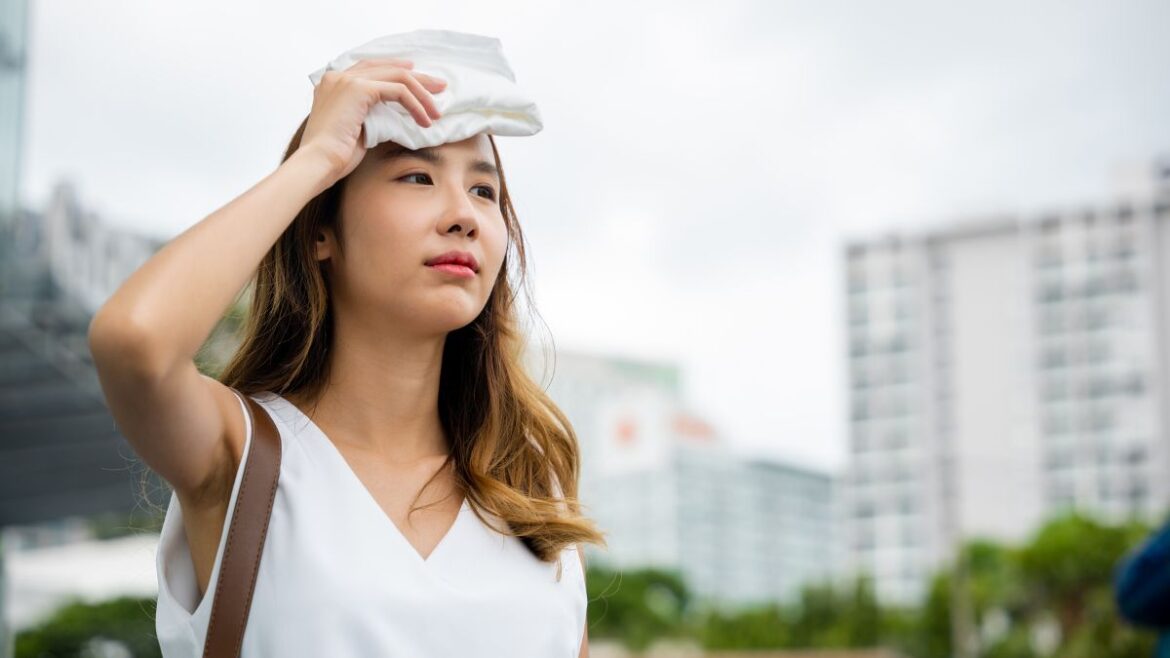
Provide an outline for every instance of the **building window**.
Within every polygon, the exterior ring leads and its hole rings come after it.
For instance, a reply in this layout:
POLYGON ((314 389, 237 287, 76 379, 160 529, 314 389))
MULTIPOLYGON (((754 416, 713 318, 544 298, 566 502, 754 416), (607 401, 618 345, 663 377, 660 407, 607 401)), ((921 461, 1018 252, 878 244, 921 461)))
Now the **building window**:
POLYGON ((1042 334, 1060 334, 1066 329, 1066 325, 1064 315, 1059 307, 1042 308, 1040 325, 1042 334))
POLYGON ((1049 450, 1046 459, 1046 465, 1049 470, 1058 470, 1067 468, 1072 466, 1074 461, 1072 451, 1067 448, 1054 448, 1049 450))
POLYGON ((892 358, 889 363, 887 370, 889 374, 889 382, 898 384, 907 383, 909 380, 908 366, 905 359, 892 358))
POLYGON ((1106 340, 1091 340, 1087 346, 1087 359, 1089 363, 1101 363, 1107 361, 1110 353, 1110 343, 1106 340))
POLYGON ((866 291, 866 280, 864 267, 859 263, 851 263, 849 267, 849 293, 860 293, 866 291))
POLYGON ((866 395, 862 394, 855 399, 853 403, 853 420, 862 420, 869 417, 869 407, 867 397, 866 395))
POLYGON ((894 315, 897 320, 903 321, 907 320, 911 317, 910 310, 910 306, 907 300, 903 297, 895 301, 894 306, 894 315))
POLYGON ((1109 379, 1105 377, 1093 377, 1088 381, 1087 388, 1088 397, 1093 399, 1105 397, 1109 395, 1111 391, 1111 384, 1109 379))
POLYGON ((1069 392, 1068 380, 1064 377, 1059 375, 1050 377, 1045 380, 1043 395, 1045 400, 1050 401, 1067 399, 1069 392))
POLYGON ((1113 289, 1122 292, 1131 292, 1137 290, 1137 279, 1136 275, 1133 271, 1126 269, 1119 269, 1114 272, 1112 284, 1113 289))
POLYGON ((1075 497, 1072 488, 1066 484, 1062 483, 1054 483, 1048 487, 1047 493, 1050 505, 1055 508, 1065 508, 1072 507, 1075 503, 1075 497))
POLYGON ((1037 250, 1036 259, 1037 265, 1041 268, 1054 268, 1059 267, 1062 263, 1062 257, 1059 245, 1052 243, 1044 243, 1037 250))
POLYGON ((872 528, 860 528, 855 539, 855 549, 861 551, 873 549, 875 544, 872 528))
POLYGON ((906 351, 909 346, 908 336, 904 333, 898 333, 889 340, 889 350, 892 352, 898 353, 906 351))
POLYGON ((853 443, 855 452, 865 452, 869 447, 866 433, 860 427, 855 427, 853 434, 853 443))
POLYGON ((1066 362, 1066 355, 1062 345, 1053 345, 1044 349, 1041 354, 1041 368, 1056 368, 1064 366, 1066 362))
POLYGON ((1068 431, 1071 425, 1068 414, 1059 410, 1049 412, 1046 416, 1045 425, 1045 434, 1050 435, 1057 435, 1062 434, 1068 431))
POLYGON ((1125 383, 1126 391, 1131 395, 1136 397, 1142 395, 1144 388, 1142 373, 1131 373, 1125 383))
POLYGON ((1097 408, 1090 411, 1089 416, 1089 429, 1096 430, 1107 429, 1114 426, 1114 422, 1113 413, 1108 409, 1097 408))
POLYGON ((902 543, 904 546, 911 547, 918 545, 918 537, 913 528, 910 524, 904 524, 902 528, 902 543))
POLYGON ((1038 296, 1040 301, 1044 303, 1060 301, 1065 296, 1061 282, 1047 282, 1039 285, 1038 296))
POLYGON ((851 342, 851 355, 855 357, 865 356, 867 352, 867 342, 865 338, 854 338, 851 342))
POLYGON ((865 325, 869 318, 869 312, 868 303, 863 299, 855 301, 850 304, 850 323, 855 326, 860 325, 865 325))
POLYGON ((854 388, 859 389, 864 389, 870 384, 867 373, 864 369, 861 369, 854 372, 854 388))
POLYGON ((1112 255, 1116 258, 1123 261, 1129 259, 1135 255, 1135 247, 1132 234, 1126 233, 1118 237, 1114 245, 1112 255))
POLYGON ((1146 460, 1147 452, 1145 446, 1138 445, 1130 447, 1129 449, 1125 451, 1125 460, 1131 465, 1137 465, 1144 462, 1146 460))
POLYGON ((1126 488, 1125 493, 1132 511, 1136 512, 1144 509, 1148 491, 1143 483, 1132 483, 1128 488, 1126 488))
POLYGON ((909 515, 916 511, 917 507, 916 501, 912 495, 903 495, 899 504, 899 511, 905 515, 909 515))
POLYGON ((1104 328, 1109 325, 1109 316, 1108 309, 1100 306, 1094 306, 1087 309, 1085 313, 1085 320, 1086 328, 1092 330, 1096 330, 1104 328))

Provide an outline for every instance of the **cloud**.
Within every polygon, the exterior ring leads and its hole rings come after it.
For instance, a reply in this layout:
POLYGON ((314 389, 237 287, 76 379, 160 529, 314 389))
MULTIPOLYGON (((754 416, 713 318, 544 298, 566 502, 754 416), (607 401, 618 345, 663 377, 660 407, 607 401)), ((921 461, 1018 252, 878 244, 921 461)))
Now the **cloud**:
POLYGON ((383 33, 438 26, 499 36, 519 81, 538 97, 546 128, 536 137, 497 139, 532 253, 538 305, 559 344, 681 358, 696 405, 737 441, 831 465, 844 454, 844 342, 841 335, 839 246, 843 238, 948 221, 952 217, 1096 200, 1108 192, 1105 175, 1114 162, 1170 150, 1170 90, 1164 83, 1170 6, 1160 2, 980 2, 961 6, 906 0, 875 4, 845 2, 519 3, 201 3, 199 7, 137 2, 58 0, 33 4, 25 197, 44 201, 50 184, 61 174, 78 178, 86 200, 114 220, 172 236, 232 199, 273 169, 313 96, 307 74, 344 49, 383 33))

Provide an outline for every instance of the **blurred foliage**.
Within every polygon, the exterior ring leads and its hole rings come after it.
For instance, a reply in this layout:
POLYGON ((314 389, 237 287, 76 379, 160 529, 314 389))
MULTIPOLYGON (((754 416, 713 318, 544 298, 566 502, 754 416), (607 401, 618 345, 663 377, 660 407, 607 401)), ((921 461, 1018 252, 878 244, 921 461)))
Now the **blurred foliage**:
POLYGON ((214 378, 218 377, 238 348, 243 338, 242 334, 251 301, 253 282, 249 282, 220 318, 208 338, 201 346, 194 359, 197 369, 202 373, 214 378))
MULTIPOLYGON (((587 579, 589 639, 616 640, 632 651, 642 652, 660 640, 690 640, 709 650, 868 648, 882 647, 915 658, 951 656, 951 579, 946 568, 933 577, 920 607, 879 606, 869 578, 808 584, 794 602, 719 607, 692 595, 678 571, 654 569, 614 570, 599 562, 588 564, 587 579)), ((1119 560, 1153 530, 1140 523, 1108 525, 1083 515, 1069 514, 1047 522, 1022 546, 1012 547, 977 538, 964 545, 968 587, 980 658, 1088 657, 1143 658, 1152 655, 1156 636, 1149 631, 1135 629, 1118 618, 1112 591, 1113 576, 1119 560)), ((84 655, 83 648, 91 638, 104 637, 124 643, 134 656, 159 656, 154 634, 154 600, 120 599, 98 605, 70 604, 39 627, 17 635, 17 658, 41 658, 84 655)))
POLYGON ((156 637, 154 620, 155 602, 152 598, 123 597, 95 604, 72 602, 59 609, 48 619, 35 627, 16 634, 14 649, 15 658, 72 658, 96 654, 95 647, 101 639, 120 643, 135 658, 162 657, 156 637))
POLYGON ((587 615, 590 636, 620 638, 627 647, 636 651, 644 651, 653 641, 663 638, 686 637, 684 614, 690 604, 689 594, 680 574, 674 571, 651 569, 625 571, 587 565, 586 585, 589 603, 587 615))
POLYGON ((1029 595, 1018 615, 1024 622, 1038 613, 1054 614, 1062 640, 1058 655, 1070 658, 1108 655, 1143 657, 1152 655, 1153 642, 1147 634, 1137 632, 1119 621, 1112 590, 1112 580, 1118 561, 1153 530, 1140 522, 1110 527, 1088 517, 1072 514, 1047 523, 1031 541, 1016 553, 1018 573, 1029 595))
POLYGON ((161 532, 162 523, 164 519, 163 515, 148 509, 138 509, 129 514, 112 512, 95 515, 88 518, 88 524, 94 539, 103 540, 134 535, 155 535, 161 532))
POLYGON ((830 583, 810 585, 802 590, 799 603, 788 607, 773 603, 732 613, 712 611, 705 615, 695 630, 700 645, 709 650, 826 647, 873 647, 879 643, 882 626, 881 611, 867 579, 858 578, 848 587, 836 587, 830 583))
MULTIPOLYGON (((1113 575, 1119 560, 1153 530, 1138 522, 1111 526, 1073 512, 1048 521, 1023 546, 1013 547, 978 538, 965 544, 964 554, 968 569, 968 588, 979 655, 984 658, 1020 658, 1050 655, 1060 658, 1104 657, 1143 658, 1152 655, 1156 635, 1130 626, 1118 617, 1112 593, 1113 575)), ((770 603, 731 609, 701 610, 706 604, 687 593, 681 582, 671 589, 679 606, 671 616, 652 616, 643 603, 653 572, 590 570, 590 637, 614 639, 639 652, 659 637, 691 637, 708 650, 882 647, 913 657, 930 658, 952 655, 950 566, 933 576, 921 607, 879 606, 868 578, 860 576, 847 583, 817 583, 806 586, 792 604, 770 603), (678 626, 669 626, 670 619, 678 619, 678 626)))

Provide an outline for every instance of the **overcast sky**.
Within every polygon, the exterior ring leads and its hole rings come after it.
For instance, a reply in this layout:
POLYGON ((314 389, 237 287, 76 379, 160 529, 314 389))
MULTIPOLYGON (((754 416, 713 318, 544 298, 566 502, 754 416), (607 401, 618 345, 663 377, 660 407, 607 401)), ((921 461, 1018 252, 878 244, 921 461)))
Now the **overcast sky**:
POLYGON ((26 203, 39 208, 56 180, 68 176, 78 184, 84 204, 116 223, 170 238, 241 193, 272 170, 312 100, 308 74, 342 52, 379 35, 422 28, 456 29, 498 37, 520 85, 536 98, 546 128, 533 137, 497 139, 510 188, 531 248, 536 305, 558 347, 675 361, 682 366, 689 402, 739 448, 833 469, 843 463, 847 433, 841 252, 843 240, 1005 211, 1028 213, 1108 200, 1116 167, 1170 152, 1170 2, 1138 2, 798 2, 722 0, 715 2, 198 2, 31 0, 24 192, 26 203))

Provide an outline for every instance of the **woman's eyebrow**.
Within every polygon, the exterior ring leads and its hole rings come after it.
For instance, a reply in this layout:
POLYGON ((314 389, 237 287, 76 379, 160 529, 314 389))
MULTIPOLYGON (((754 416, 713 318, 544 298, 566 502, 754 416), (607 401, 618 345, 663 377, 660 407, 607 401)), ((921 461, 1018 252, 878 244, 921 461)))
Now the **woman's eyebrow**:
MULTIPOLYGON (((388 163, 404 158, 416 158, 440 166, 444 164, 446 160, 434 147, 426 147, 416 150, 405 149, 386 152, 383 162, 388 163)), ((500 178, 498 169, 493 163, 480 159, 469 162, 468 170, 491 175, 498 179, 500 178)))

